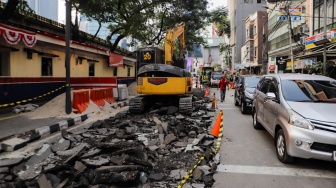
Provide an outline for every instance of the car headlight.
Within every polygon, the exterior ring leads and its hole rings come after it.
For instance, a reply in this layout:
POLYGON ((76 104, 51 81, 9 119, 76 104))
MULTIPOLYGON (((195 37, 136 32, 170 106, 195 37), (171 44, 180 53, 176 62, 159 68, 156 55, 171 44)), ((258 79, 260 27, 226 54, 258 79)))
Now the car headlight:
POLYGON ((244 93, 246 97, 252 100, 253 98, 253 94, 252 94, 245 90, 244 93))
POLYGON ((288 110, 289 114, 289 123, 292 125, 303 128, 312 130, 314 129, 312 125, 311 125, 309 121, 308 121, 303 117, 291 110, 288 110))

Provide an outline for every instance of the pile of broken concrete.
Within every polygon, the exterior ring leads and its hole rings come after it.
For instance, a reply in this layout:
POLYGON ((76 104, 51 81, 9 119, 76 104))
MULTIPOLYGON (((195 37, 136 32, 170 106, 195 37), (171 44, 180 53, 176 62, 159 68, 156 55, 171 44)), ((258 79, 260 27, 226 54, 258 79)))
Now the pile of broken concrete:
POLYGON ((194 101, 194 112, 190 115, 178 114, 176 107, 166 107, 162 110, 154 110, 150 113, 139 115, 133 115, 123 111, 104 121, 100 120, 92 124, 89 128, 70 132, 63 130, 61 139, 54 143, 45 144, 32 155, 19 158, 9 158, 0 160, 0 187, 38 187, 49 188, 56 187, 60 188, 65 187, 176 187, 180 185, 184 187, 211 187, 214 182, 213 175, 219 162, 219 156, 214 154, 215 137, 208 133, 216 113, 207 107, 209 102, 206 98, 196 97, 194 101), (191 176, 185 183, 181 184, 181 180, 187 175, 191 176), (194 168, 202 155, 206 157, 194 168))

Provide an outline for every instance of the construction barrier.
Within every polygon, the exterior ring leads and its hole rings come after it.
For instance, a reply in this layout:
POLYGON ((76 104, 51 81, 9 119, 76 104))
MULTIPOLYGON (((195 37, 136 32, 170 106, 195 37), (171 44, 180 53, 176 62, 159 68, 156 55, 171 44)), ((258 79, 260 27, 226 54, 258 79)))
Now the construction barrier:
POLYGON ((96 89, 98 90, 90 90, 90 98, 95 104, 99 106, 103 106, 105 105, 104 96, 104 91, 100 89, 96 89))
POLYGON ((111 104, 111 103, 115 102, 115 100, 113 96, 113 91, 112 93, 113 89, 114 88, 107 88, 105 89, 104 90, 104 100, 109 103, 111 104))
POLYGON ((75 91, 77 92, 73 92, 73 95, 72 108, 76 109, 73 111, 76 113, 81 113, 85 111, 89 104, 89 92, 87 91, 75 91))

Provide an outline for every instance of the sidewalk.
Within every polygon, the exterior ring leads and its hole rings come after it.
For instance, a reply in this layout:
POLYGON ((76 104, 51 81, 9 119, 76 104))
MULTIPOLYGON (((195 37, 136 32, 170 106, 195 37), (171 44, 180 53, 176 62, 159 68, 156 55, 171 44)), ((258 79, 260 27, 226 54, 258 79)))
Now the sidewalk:
MULTIPOLYGON (((48 114, 48 110, 51 108, 58 108, 52 105, 46 105, 36 109, 36 116, 34 116, 34 112, 30 113, 14 114, 15 113, 0 114, 0 152, 5 151, 13 151, 23 147, 27 145, 27 143, 43 138, 49 135, 60 131, 69 127, 74 126, 83 122, 89 119, 93 121, 100 119, 105 119, 111 116, 118 111, 119 108, 124 107, 128 105, 128 100, 125 100, 110 104, 106 103, 104 107, 99 107, 92 102, 90 103, 89 107, 86 111, 81 114, 76 114, 72 113, 69 115, 63 115, 52 117, 45 117, 41 116, 42 118, 38 116, 40 113, 44 113, 48 114)), ((51 115, 54 112, 50 111, 51 115)))

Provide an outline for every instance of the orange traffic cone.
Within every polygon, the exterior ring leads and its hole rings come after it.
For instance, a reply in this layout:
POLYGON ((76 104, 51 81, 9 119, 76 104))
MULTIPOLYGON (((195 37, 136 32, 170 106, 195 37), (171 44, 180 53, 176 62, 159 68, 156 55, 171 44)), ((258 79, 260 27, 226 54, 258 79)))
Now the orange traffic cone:
POLYGON ((205 97, 207 97, 209 96, 209 88, 208 87, 206 88, 205 97))
POLYGON ((215 109, 216 109, 216 99, 215 92, 212 100, 212 107, 210 108, 215 109))
POLYGON ((222 113, 220 112, 217 117, 216 121, 213 128, 211 132, 212 135, 218 137, 220 129, 220 125, 222 118, 222 113))

